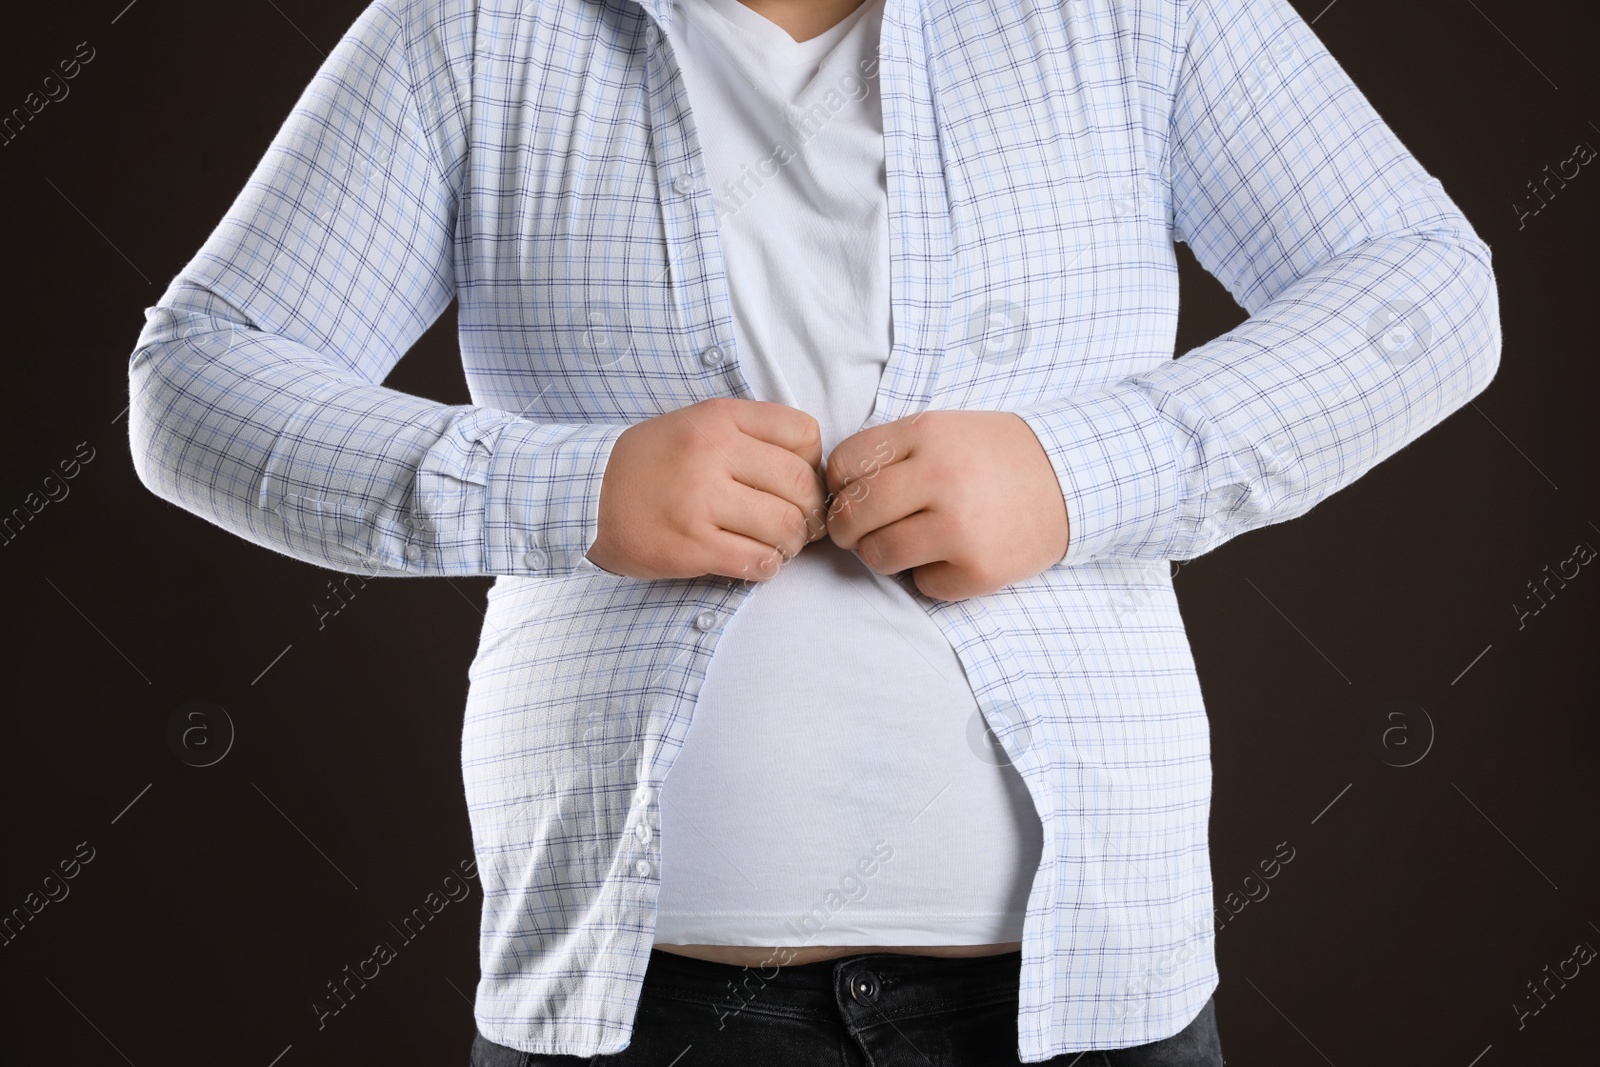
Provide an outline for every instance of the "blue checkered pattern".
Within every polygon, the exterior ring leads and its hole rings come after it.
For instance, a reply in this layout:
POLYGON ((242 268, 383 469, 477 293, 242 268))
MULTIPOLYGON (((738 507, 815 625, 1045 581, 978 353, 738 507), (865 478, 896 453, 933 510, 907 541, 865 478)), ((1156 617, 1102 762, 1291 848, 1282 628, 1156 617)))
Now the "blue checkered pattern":
MULTIPOLYGON (((893 348, 868 426, 935 408, 1012 410, 1033 427, 1057 471, 1073 525, 1065 558, 1033 579, 960 603, 918 600, 948 636, 993 730, 1027 784, 1046 831, 1025 922, 1018 1025, 1021 1060, 1153 1041, 1185 1026, 1217 985, 1207 842, 1210 771, 1207 717, 1168 568, 1249 530, 1299 516, 1439 422, 1487 386, 1499 363, 1498 305, 1488 249, 1285 0, 887 1, 880 64, 891 219, 893 348), (1178 239, 1236 296, 1250 320, 1174 361, 1178 239)), ((138 475, 153 492, 259 545, 327 568, 395 576, 495 575, 466 705, 461 762, 485 896, 476 1019, 487 1038, 528 1052, 596 1055, 625 1047, 654 934, 659 787, 679 749, 718 637, 753 586, 721 579, 633 581, 587 563, 610 447, 627 425, 714 396, 752 396, 740 370, 710 188, 673 50, 671 0, 376 0, 329 55, 220 224, 151 309, 131 360, 130 439, 138 475), (471 405, 444 406, 379 384, 455 296, 471 405)))

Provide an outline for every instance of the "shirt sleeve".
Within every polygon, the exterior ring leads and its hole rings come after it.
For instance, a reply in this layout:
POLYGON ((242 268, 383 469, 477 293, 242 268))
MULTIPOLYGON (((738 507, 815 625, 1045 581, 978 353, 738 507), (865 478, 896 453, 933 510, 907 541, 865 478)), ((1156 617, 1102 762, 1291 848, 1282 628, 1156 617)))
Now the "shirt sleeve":
POLYGON ((443 405, 378 384, 455 296, 455 220, 467 149, 473 5, 462 0, 380 0, 367 7, 323 63, 222 220, 152 308, 130 359, 130 447, 138 477, 155 494, 261 546, 331 569, 386 575, 565 574, 597 568, 583 556, 597 535, 599 488, 612 446, 625 424, 548 424, 482 405, 443 405))
POLYGON ((1497 371, 1501 342, 1498 301, 1489 250, 1443 190, 1406 149, 1286 0, 1196 0, 1190 3, 1167 148, 1174 232, 1251 316, 1237 328, 1157 368, 1084 393, 1018 410, 1052 460, 1068 509, 1071 535, 1061 566, 1102 559, 1190 559, 1254 528, 1297 517, 1418 437, 1484 389, 1497 371))

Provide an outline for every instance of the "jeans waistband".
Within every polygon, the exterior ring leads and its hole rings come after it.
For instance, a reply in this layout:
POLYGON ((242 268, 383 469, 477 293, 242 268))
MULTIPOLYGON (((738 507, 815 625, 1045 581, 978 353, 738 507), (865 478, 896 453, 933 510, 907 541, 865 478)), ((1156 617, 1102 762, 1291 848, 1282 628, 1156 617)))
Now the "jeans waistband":
POLYGON ((1017 998, 1022 955, 1020 950, 984 956, 946 957, 904 953, 863 953, 797 965, 742 966, 702 960, 652 948, 642 988, 644 994, 716 1006, 724 1010, 837 1019, 841 1008, 890 1017, 946 1003, 977 1005, 1017 998))

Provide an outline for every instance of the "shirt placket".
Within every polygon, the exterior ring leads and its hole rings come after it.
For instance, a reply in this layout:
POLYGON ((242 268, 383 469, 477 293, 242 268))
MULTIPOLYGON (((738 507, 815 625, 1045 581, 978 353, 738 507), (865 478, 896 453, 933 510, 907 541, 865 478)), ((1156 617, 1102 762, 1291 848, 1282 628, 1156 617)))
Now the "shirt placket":
MULTIPOLYGON (((702 399, 723 396, 752 399, 756 396, 739 368, 732 315, 708 170, 694 127, 686 87, 669 41, 671 7, 670 3, 645 5, 646 97, 664 238, 668 285, 679 324, 670 341, 696 377, 691 388, 702 399)), ((660 697, 673 711, 652 713, 651 731, 664 730, 664 720, 675 719, 686 729, 694 699, 683 687, 680 667, 703 677, 720 634, 753 586, 736 580, 707 578, 701 596, 675 605, 676 615, 666 622, 681 636, 655 650, 667 661, 664 669, 648 668, 657 680, 660 697)), ((653 884, 659 879, 659 776, 653 768, 636 787, 624 843, 635 853, 628 872, 640 881, 653 884)), ((676 746, 663 745, 657 751, 668 751, 676 746)))
POLYGON ((676 339, 685 359, 699 362, 699 390, 705 398, 720 396, 754 398, 755 393, 739 369, 731 308, 707 164, 694 128, 687 90, 669 40, 670 29, 665 29, 648 13, 644 35, 647 52, 646 91, 666 249, 667 281, 682 328, 676 339))

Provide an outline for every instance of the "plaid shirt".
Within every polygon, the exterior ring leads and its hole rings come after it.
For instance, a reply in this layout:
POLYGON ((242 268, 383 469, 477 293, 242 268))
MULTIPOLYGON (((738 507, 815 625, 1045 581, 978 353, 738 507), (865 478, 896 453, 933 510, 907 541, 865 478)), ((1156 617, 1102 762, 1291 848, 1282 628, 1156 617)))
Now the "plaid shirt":
MULTIPOLYGON (((1045 831, 1024 925, 1018 1027, 1021 1060, 1155 1041, 1186 1026, 1217 985, 1207 834, 1211 775, 1206 711, 1168 567, 1255 528, 1297 517, 1406 445, 1485 388, 1498 366, 1501 333, 1489 250, 1285 0, 998 0, 981 3, 887 1, 879 52, 892 254, 893 346, 867 427, 933 408, 1011 410, 1034 429, 1058 475, 1073 527, 1065 558, 1033 578, 964 602, 918 600, 952 642, 989 725, 1028 786, 1045 831), (1246 323, 1174 360, 1179 239, 1251 315, 1246 323)), ((490 1040, 534 1053, 611 1054, 626 1047, 653 936, 659 872, 658 790, 681 745, 719 635, 755 586, 718 577, 645 582, 588 564, 609 450, 626 426, 713 396, 753 396, 740 368, 712 196, 673 49, 671 0, 374 0, 328 56, 219 226, 151 309, 131 360, 130 444, 139 478, 155 493, 261 546, 328 568, 393 576, 496 575, 469 685, 461 757, 484 899, 476 1022, 490 1040), (379 384, 455 296, 471 405, 444 406, 379 384)))

